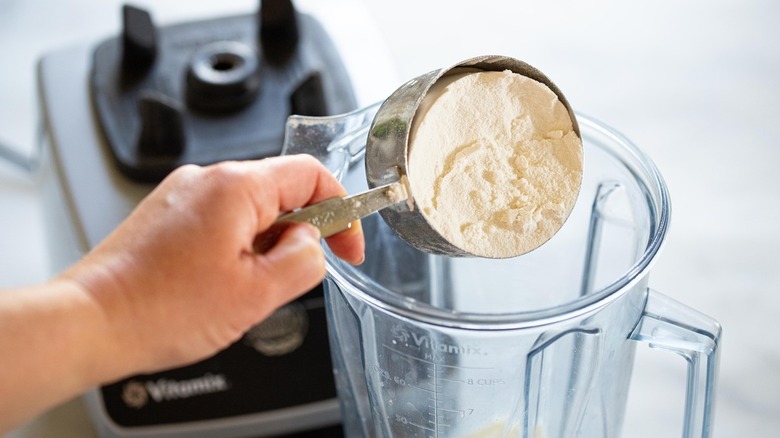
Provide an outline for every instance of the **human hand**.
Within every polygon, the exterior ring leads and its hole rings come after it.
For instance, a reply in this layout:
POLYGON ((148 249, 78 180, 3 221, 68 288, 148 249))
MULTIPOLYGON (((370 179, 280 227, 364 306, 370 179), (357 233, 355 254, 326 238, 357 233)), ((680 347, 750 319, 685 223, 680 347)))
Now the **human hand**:
MULTIPOLYGON (((208 357, 236 340, 248 329, 282 305, 314 287, 326 274, 318 230, 308 224, 295 224, 285 229, 274 246, 260 255, 253 251, 254 238, 271 225, 280 213, 331 197, 345 195, 344 189, 320 163, 310 156, 291 156, 248 162, 229 162, 206 167, 186 166, 175 171, 159 185, 117 229, 80 262, 60 277, 83 288, 105 315, 107 344, 99 346, 107 370, 100 379, 115 379, 131 373, 148 372, 189 363, 208 357)), ((362 263, 364 251, 362 231, 358 221, 349 229, 326 240, 336 255, 351 263, 362 263)))

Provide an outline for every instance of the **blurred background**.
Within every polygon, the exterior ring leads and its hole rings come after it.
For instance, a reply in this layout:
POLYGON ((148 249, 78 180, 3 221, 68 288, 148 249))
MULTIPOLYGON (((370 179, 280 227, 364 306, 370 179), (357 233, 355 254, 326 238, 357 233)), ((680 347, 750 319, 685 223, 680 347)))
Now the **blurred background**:
MULTIPOLYGON (((780 437, 780 344, 771 334, 780 314, 780 231, 780 185, 777 181, 780 162, 780 3, 772 0, 630 2, 614 0, 530 2, 497 0, 463 1, 359 0, 331 2, 346 26, 367 20, 382 42, 372 49, 386 56, 400 81, 480 54, 504 54, 524 60, 546 73, 564 92, 575 110, 612 125, 645 150, 658 166, 670 188, 673 208, 671 233, 651 275, 651 286, 721 321, 724 331, 714 437, 780 437)), ((92 44, 119 31, 121 2, 112 0, 0 0, 0 143, 24 156, 36 155, 37 110, 35 65, 46 52, 72 44, 92 44)), ((42 281, 49 276, 38 178, 0 159, 0 288, 42 281)), ((680 436, 686 366, 682 358, 639 347, 624 434, 629 437, 659 437, 680 436)), ((254 11, 255 0, 134 2, 151 10, 159 24, 254 11)), ((42 416, 10 436, 90 436, 91 431, 80 403, 73 401, 42 416)), ((370 86, 371 77, 359 79, 370 86)))

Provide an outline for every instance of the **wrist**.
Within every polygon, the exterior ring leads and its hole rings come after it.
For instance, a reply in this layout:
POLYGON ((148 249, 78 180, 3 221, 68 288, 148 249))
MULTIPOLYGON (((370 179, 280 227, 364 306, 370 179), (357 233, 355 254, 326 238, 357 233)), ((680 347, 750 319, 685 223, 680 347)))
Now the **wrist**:
POLYGON ((129 344, 132 336, 127 323, 132 318, 126 304, 119 299, 122 295, 111 289, 111 285, 83 281, 66 275, 52 281, 60 284, 59 288, 68 291, 74 310, 80 320, 71 336, 73 351, 79 351, 79 356, 73 360, 79 365, 75 372, 82 373, 81 380, 84 389, 90 388, 112 382, 137 371, 140 367, 134 355, 129 353, 135 350, 129 344))
POLYGON ((72 384, 80 392, 118 378, 120 372, 115 364, 123 359, 118 357, 117 346, 113 338, 110 316, 98 301, 78 282, 64 278, 56 278, 50 282, 50 290, 56 291, 66 320, 62 322, 63 329, 62 342, 66 344, 67 351, 62 353, 70 365, 68 371, 73 378, 72 384))

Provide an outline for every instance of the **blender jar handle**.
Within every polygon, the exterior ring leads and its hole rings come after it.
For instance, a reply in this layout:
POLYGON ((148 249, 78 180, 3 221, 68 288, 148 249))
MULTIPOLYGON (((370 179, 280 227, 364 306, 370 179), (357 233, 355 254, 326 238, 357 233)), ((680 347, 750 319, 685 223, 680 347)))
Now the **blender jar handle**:
POLYGON ((364 155, 366 142, 371 123, 382 102, 378 102, 368 106, 348 113, 331 116, 313 116, 293 115, 288 118, 285 127, 285 135, 281 155, 288 155, 304 153, 312 155, 318 159, 339 179, 343 176, 347 169, 364 155))
POLYGON ((640 321, 630 336, 630 339, 647 343, 650 347, 673 352, 683 356, 688 364, 686 398, 683 428, 683 438, 710 438, 712 431, 713 409, 721 332, 721 326, 717 321, 656 291, 648 288, 648 298, 640 321))

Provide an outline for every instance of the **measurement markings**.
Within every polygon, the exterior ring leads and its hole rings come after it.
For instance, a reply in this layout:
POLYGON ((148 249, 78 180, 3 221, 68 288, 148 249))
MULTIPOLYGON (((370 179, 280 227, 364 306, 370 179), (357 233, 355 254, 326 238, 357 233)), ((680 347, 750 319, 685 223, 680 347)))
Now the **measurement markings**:
POLYGON ((464 418, 468 415, 472 415, 473 409, 447 409, 443 408, 439 410, 442 412, 449 412, 457 414, 462 418, 464 418))
POLYGON ((442 367, 457 369, 472 370, 483 370, 492 371, 496 369, 493 367, 484 367, 466 366, 454 365, 440 364, 436 364, 437 366, 442 367))
POLYGON ((451 379, 440 377, 439 380, 441 381, 457 383, 465 384, 466 383, 465 380, 455 379, 451 379))
POLYGON ((426 430, 430 432, 435 432, 433 433, 437 432, 432 428, 421 425, 414 422, 409 422, 408 424, 412 426, 418 427, 418 428, 426 430))
POLYGON ((385 349, 389 350, 398 354, 409 358, 415 360, 425 363, 430 364, 434 364, 434 362, 417 357, 408 353, 403 352, 393 347, 386 344, 382 344, 385 349))
POLYGON ((438 423, 438 414, 437 416, 438 408, 438 388, 436 376, 436 364, 433 364, 432 368, 433 376, 434 389, 433 409, 432 416, 434 420, 435 434, 437 438, 438 438, 439 434, 438 423))
MULTIPOLYGON (((451 414, 455 414, 456 417, 463 418, 469 416, 473 413, 473 409, 449 409, 441 408, 439 399, 440 391, 439 385, 443 382, 449 382, 467 385, 466 379, 455 379, 440 377, 443 371, 446 375, 447 369, 462 370, 495 371, 495 367, 484 367, 449 365, 436 362, 436 361, 422 358, 414 354, 407 353, 386 344, 381 344, 385 349, 419 363, 430 365, 426 374, 428 382, 424 382, 433 389, 429 389, 406 382, 402 384, 427 392, 432 395, 428 398, 429 402, 427 406, 429 410, 429 417, 427 421, 431 426, 426 426, 409 421, 405 417, 403 423, 428 431, 428 438, 438 438, 442 428, 450 428, 454 425, 445 421, 447 415, 451 421, 453 419, 451 414)), ((423 384, 423 382, 415 382, 419 384, 423 384)))
MULTIPOLYGON (((442 415, 436 414, 434 420, 428 420, 428 422, 432 424, 436 427, 438 428, 445 427, 453 427, 453 425, 448 423, 444 423, 444 418, 442 415)), ((433 408, 433 407, 429 405, 428 408, 433 408)))
POLYGON ((425 430, 429 432, 436 432, 433 428, 422 425, 412 421, 407 418, 407 417, 396 414, 396 418, 395 416, 396 421, 404 425, 412 426, 421 429, 425 430))
POLYGON ((435 390, 423 388, 419 386, 407 383, 405 386, 408 386, 414 388, 430 393, 434 393, 435 391, 435 390))
POLYGON ((469 366, 449 365, 432 361, 431 360, 423 359, 412 354, 401 351, 391 346, 386 344, 381 344, 384 348, 400 355, 411 359, 419 362, 437 366, 438 367, 442 367, 458 369, 469 370, 486 370, 491 371, 496 369, 493 367, 479 367, 469 366))

